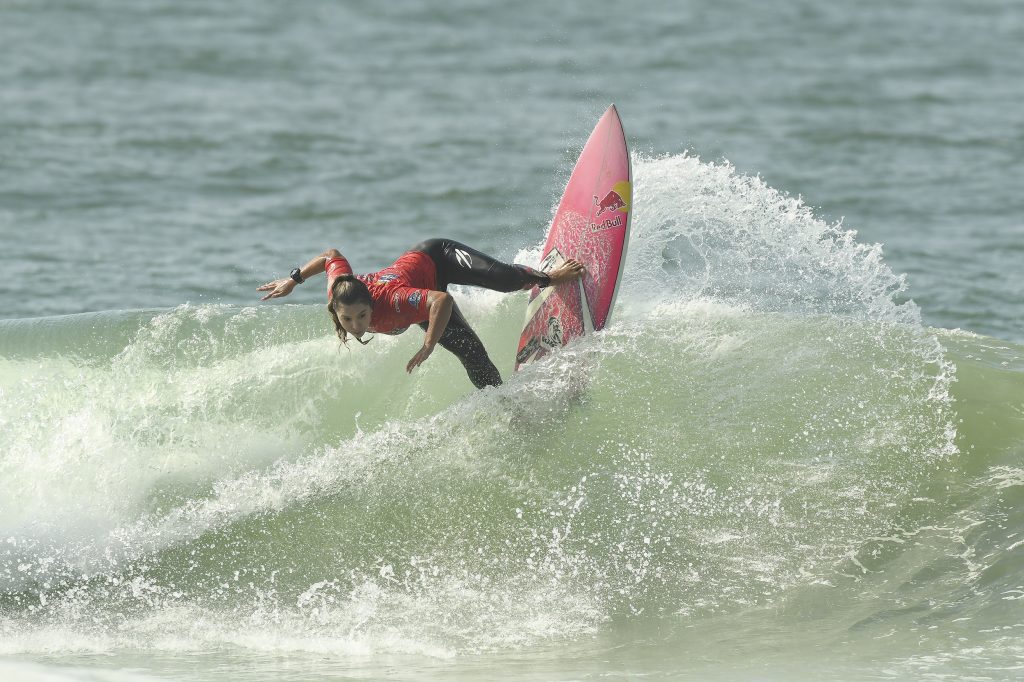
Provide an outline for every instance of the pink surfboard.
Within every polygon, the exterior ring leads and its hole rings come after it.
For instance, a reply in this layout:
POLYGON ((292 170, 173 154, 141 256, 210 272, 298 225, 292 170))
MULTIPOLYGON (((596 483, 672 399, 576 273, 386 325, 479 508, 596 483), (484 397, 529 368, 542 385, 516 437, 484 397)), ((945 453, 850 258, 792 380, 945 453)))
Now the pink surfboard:
POLYGON ((612 104, 604 114, 590 136, 574 168, 551 225, 542 255, 540 270, 547 272, 571 257, 579 260, 587 269, 580 281, 532 290, 516 358, 516 370, 579 337, 605 327, 612 310, 624 260, 628 236, 632 194, 630 158, 622 126, 616 108, 612 104))

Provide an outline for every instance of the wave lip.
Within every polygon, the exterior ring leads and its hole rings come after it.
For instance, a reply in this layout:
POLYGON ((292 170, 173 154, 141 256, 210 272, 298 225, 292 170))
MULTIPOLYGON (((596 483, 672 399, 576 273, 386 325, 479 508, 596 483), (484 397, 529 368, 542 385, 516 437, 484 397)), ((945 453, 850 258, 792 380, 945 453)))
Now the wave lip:
MULTIPOLYGON (((926 329, 912 303, 898 303, 905 282, 883 263, 879 247, 858 245, 851 233, 819 221, 802 204, 730 169, 685 156, 635 162, 637 204, 629 261, 613 325, 509 377, 524 301, 521 296, 458 290, 459 302, 509 379, 501 388, 472 392, 456 359, 438 353, 411 377, 402 372, 415 340, 380 337, 367 347, 339 349, 319 306, 193 306, 1 325, 0 387, 5 403, 0 453, 2 498, 15 502, 0 509, 0 625, 11 654, 40 654, 44 639, 68 650, 228 650, 330 652, 347 658, 388 653, 445 659, 467 653, 493 653, 617 632, 621 624, 666 623, 683 628, 817 600, 826 590, 844 596, 836 617, 852 619, 865 589, 881 624, 896 595, 887 579, 939 566, 966 518, 978 521, 978 545, 1010 539, 999 527, 1021 487, 1011 453, 1020 453, 1014 398, 1020 395, 1019 349, 988 339, 926 329), (913 547, 926 540, 942 551, 920 554, 913 547), (989 386, 1010 398, 984 401, 989 386), (983 405, 981 417, 964 412, 967 403, 983 405)), ((962 596, 939 579, 929 598, 954 602, 962 596)), ((985 581, 994 564, 972 560, 971 584, 985 581)), ((992 611, 1014 588, 983 604, 992 611)))

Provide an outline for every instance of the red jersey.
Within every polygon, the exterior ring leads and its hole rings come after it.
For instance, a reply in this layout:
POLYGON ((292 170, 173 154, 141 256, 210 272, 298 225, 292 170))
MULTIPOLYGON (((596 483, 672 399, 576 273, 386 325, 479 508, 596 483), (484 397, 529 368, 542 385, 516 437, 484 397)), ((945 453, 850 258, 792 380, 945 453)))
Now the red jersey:
MULTIPOLYGON (((400 256, 392 265, 377 272, 355 276, 367 286, 373 302, 369 330, 376 333, 399 334, 412 324, 427 321, 429 317, 427 306, 427 296, 436 286, 436 267, 432 259, 423 252, 409 251, 400 256)), ((345 258, 334 258, 327 261, 328 297, 333 282, 338 276, 352 273, 351 266, 345 258)))

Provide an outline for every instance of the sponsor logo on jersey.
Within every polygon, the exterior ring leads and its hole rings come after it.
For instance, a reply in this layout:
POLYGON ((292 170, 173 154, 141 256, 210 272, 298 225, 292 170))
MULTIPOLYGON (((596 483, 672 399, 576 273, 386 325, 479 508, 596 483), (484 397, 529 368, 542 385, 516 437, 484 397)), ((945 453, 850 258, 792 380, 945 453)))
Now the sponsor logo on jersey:
POLYGON ((399 275, 394 273, 387 273, 382 275, 378 278, 378 282, 383 283, 393 281, 399 278, 399 275))
POLYGON ((400 304, 401 302, 401 293, 395 293, 392 298, 393 309, 397 312, 401 312, 400 304))
POLYGON ((408 297, 408 302, 412 308, 418 308, 422 297, 422 292, 418 290, 411 293, 408 297))

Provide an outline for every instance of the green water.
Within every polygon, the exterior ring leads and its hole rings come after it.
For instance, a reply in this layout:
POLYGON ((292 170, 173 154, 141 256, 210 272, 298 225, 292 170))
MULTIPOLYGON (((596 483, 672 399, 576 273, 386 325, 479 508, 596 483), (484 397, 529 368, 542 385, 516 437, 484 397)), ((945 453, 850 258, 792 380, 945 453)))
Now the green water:
POLYGON ((302 4, 99 1, 0 4, 0 240, 0 674, 12 680, 291 679, 1014 679, 1020 675, 1024 554, 1024 346, 1020 244, 1024 18, 1013 2, 959 3, 647 3, 638 9, 595 3, 302 4), (255 287, 328 247, 342 248, 360 271, 380 267, 420 238, 445 234, 506 258, 533 264, 552 208, 594 120, 614 100, 635 153, 633 233, 613 326, 513 377, 510 373, 525 296, 457 290, 461 306, 508 381, 501 388, 474 392, 455 358, 441 352, 407 377, 419 332, 340 349, 323 310, 323 281, 303 285, 287 301, 258 305, 255 287))

